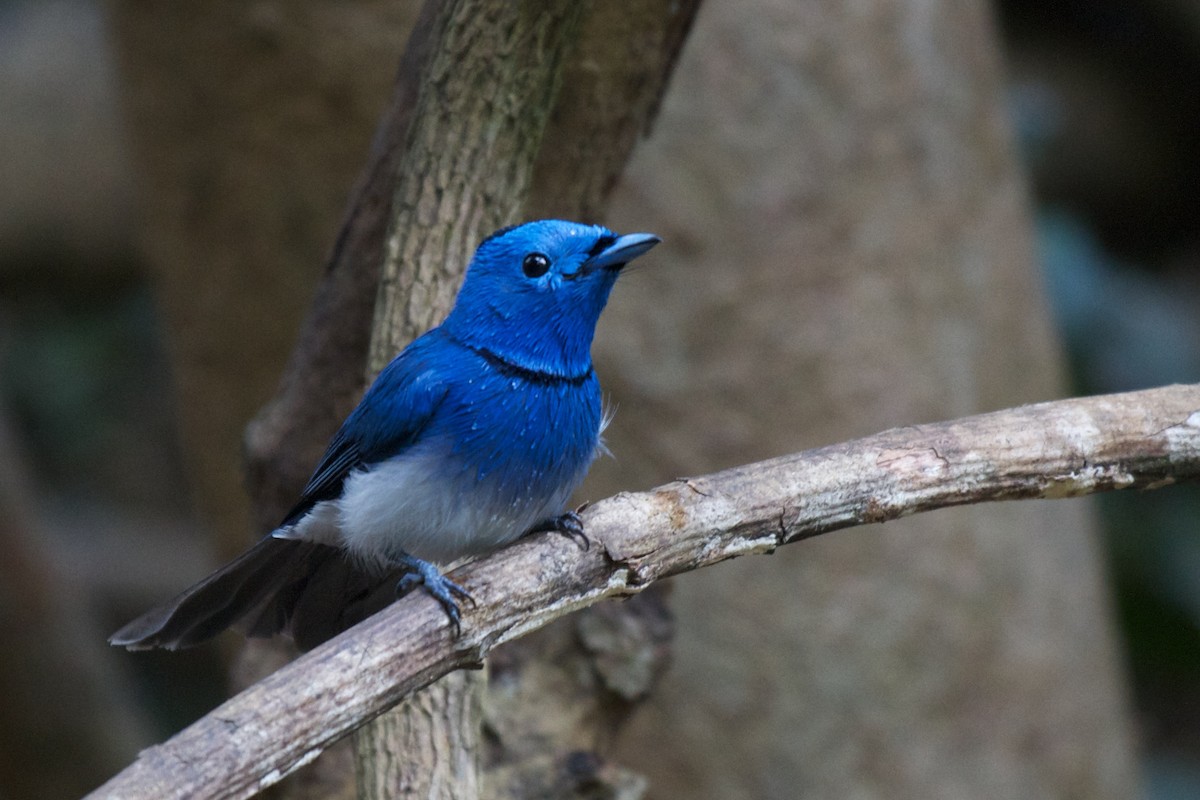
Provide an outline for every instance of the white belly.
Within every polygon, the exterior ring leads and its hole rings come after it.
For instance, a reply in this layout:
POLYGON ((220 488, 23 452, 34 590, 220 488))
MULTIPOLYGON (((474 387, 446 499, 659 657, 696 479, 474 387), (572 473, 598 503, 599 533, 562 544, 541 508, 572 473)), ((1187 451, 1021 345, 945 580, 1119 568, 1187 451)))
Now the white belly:
POLYGON ((414 453, 379 464, 368 471, 360 470, 348 475, 340 498, 320 503, 293 528, 277 532, 277 536, 341 545, 367 562, 392 562, 403 552, 427 561, 445 564, 466 556, 487 552, 513 541, 537 523, 562 513, 575 485, 562 486, 556 493, 535 495, 526 487, 505 492, 490 484, 477 482, 470 470, 447 476, 443 459, 414 453))

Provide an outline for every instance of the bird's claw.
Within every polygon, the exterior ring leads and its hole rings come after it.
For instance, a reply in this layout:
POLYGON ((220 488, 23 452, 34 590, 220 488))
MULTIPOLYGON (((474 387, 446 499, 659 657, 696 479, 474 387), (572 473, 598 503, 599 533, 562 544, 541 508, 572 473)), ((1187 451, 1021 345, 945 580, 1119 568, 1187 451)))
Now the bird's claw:
POLYGON ((461 632, 461 610, 456 598, 468 602, 473 606, 477 605, 475 599, 462 587, 442 574, 432 563, 409 556, 402 560, 402 565, 409 570, 401 577, 396 586, 396 596, 404 596, 419 585, 434 599, 440 604, 449 621, 453 637, 457 639, 461 632))
POLYGON ((565 536, 585 551, 590 549, 590 540, 585 534, 580 514, 589 505, 585 503, 577 509, 543 521, 534 526, 528 534, 547 532, 557 533, 565 536))

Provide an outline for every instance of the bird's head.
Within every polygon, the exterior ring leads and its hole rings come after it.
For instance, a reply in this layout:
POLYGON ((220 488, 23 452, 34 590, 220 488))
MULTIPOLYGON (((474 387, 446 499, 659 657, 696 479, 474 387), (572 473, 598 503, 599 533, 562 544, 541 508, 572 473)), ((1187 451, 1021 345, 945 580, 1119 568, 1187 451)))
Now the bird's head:
POLYGON ((471 345, 485 348, 527 368, 559 374, 575 374, 590 367, 590 349, 595 327, 622 267, 660 242, 656 235, 641 233, 620 236, 603 227, 558 220, 539 220, 499 230, 484 240, 475 252, 453 310, 444 324, 448 333, 471 345))

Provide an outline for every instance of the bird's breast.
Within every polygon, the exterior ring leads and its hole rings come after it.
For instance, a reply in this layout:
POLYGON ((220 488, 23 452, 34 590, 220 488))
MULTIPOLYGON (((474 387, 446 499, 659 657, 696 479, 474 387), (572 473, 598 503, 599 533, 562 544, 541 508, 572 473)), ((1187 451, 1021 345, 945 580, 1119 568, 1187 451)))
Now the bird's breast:
POLYGON ((394 559, 399 550, 438 564, 489 551, 513 541, 537 523, 561 513, 596 455, 601 421, 598 385, 529 386, 526 382, 493 375, 454 387, 416 444, 392 458, 348 476, 338 507, 338 525, 343 542, 353 551, 370 558, 394 559))

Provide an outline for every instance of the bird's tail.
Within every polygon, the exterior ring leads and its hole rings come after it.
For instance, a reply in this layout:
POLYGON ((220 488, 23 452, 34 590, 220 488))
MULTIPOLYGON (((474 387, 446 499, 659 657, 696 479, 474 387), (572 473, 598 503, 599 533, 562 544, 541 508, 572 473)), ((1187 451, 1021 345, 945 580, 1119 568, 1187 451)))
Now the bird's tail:
POLYGON ((326 545, 267 536, 245 553, 171 600, 129 623, 110 637, 109 643, 135 650, 158 648, 179 649, 203 643, 235 624, 251 636, 269 636, 286 630, 302 650, 310 649, 387 605, 395 596, 389 576, 370 572, 353 562, 341 549, 326 545))

